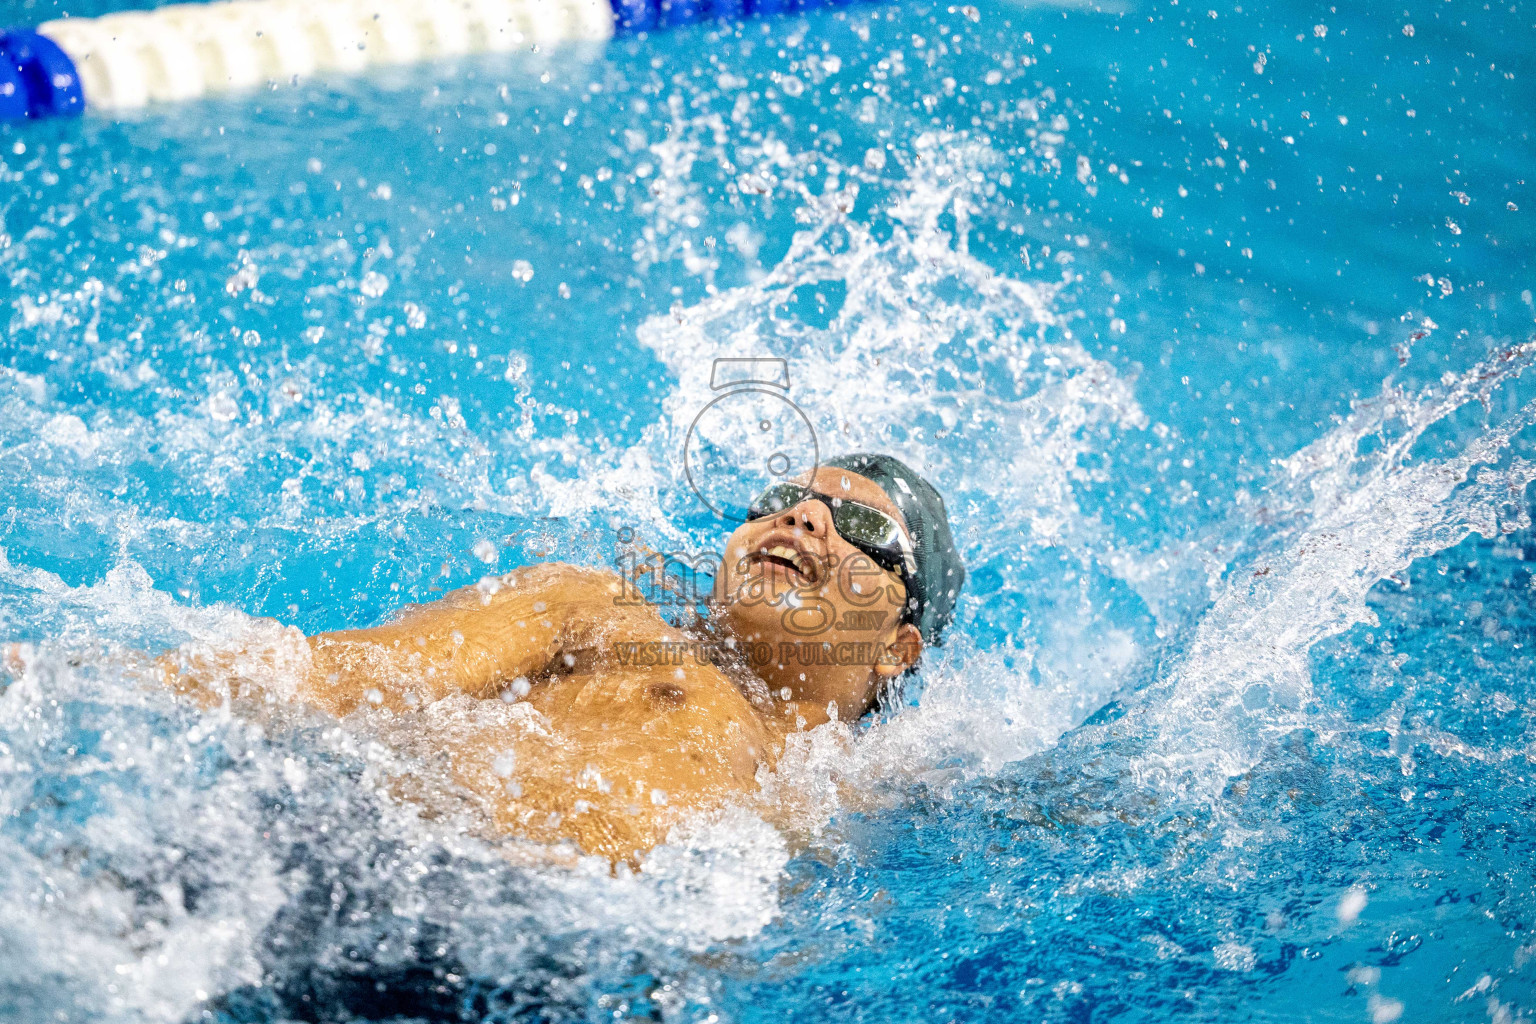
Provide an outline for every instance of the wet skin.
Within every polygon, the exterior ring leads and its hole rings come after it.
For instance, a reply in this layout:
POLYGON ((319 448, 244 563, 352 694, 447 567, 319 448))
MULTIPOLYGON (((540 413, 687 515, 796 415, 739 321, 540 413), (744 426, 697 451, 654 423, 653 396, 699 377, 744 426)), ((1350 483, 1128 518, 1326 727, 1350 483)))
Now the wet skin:
MULTIPOLYGON (((553 563, 528 567, 451 593, 435 603, 409 607, 386 625, 307 637, 309 664, 298 684, 297 698, 336 717, 359 716, 410 729, 445 756, 451 780, 474 797, 498 830, 537 841, 571 840, 585 852, 634 863, 683 818, 756 793, 759 768, 772 769, 790 732, 863 715, 886 682, 901 674, 921 653, 920 635, 900 614, 907 596, 898 576, 881 569, 834 531, 831 510, 813 499, 768 518, 743 524, 729 537, 713 603, 717 632, 766 656, 752 658, 751 669, 771 689, 772 701, 752 700, 676 628, 613 573, 553 563), (648 644, 681 654, 655 665, 625 654, 648 644)), ((220 703, 240 652, 197 658, 172 652, 158 661, 167 684, 206 705, 220 703)), ((849 471, 825 468, 802 482, 823 493, 872 505, 901 522, 900 512, 874 483, 849 471)))

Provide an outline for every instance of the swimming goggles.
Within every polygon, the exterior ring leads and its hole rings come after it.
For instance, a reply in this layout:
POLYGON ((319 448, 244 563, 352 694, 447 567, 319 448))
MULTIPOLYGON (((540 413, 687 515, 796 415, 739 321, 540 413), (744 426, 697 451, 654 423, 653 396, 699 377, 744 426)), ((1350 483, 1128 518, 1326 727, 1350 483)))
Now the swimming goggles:
POLYGON ((748 512, 748 521, 770 517, 808 500, 819 500, 831 510, 833 524, 839 535, 883 568, 900 574, 910 596, 914 594, 913 581, 917 575, 917 565, 912 543, 898 522, 880 510, 851 500, 830 496, 793 483, 782 483, 769 488, 750 504, 748 512))

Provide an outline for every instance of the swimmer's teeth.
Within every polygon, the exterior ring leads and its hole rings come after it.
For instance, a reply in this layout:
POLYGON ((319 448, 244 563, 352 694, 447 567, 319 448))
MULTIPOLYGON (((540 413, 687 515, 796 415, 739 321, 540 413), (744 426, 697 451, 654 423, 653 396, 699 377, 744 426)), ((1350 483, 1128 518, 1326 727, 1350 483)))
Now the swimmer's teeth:
POLYGON ((771 556, 784 559, 792 563, 802 575, 812 578, 812 574, 808 568, 807 561, 799 552, 791 548, 780 545, 768 549, 765 553, 771 556))

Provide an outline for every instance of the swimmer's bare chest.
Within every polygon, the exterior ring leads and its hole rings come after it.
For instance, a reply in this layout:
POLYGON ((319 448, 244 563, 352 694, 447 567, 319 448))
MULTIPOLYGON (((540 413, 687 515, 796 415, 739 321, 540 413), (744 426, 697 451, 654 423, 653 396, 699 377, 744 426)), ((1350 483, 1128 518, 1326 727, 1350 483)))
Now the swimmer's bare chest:
MULTIPOLYGON (((617 664, 609 653, 593 651, 569 654, 573 663, 533 683, 526 700, 567 742, 617 754, 623 746, 638 746, 649 761, 666 752, 678 755, 674 760, 691 764, 690 777, 743 787, 753 784, 758 765, 773 754, 771 738, 751 704, 719 670, 707 664, 632 666, 617 664)), ((669 643, 660 632, 650 639, 630 639, 626 643, 669 643)))
POLYGON ((504 829, 534 839, 570 838, 587 851, 622 859, 655 845, 683 817, 756 792, 758 766, 773 761, 773 739, 745 698, 718 671, 706 665, 644 668, 616 666, 599 662, 533 681, 529 694, 507 711, 509 722, 492 722, 457 737, 452 758, 455 780, 483 797, 504 829))
POLYGON ((443 752, 455 782, 476 795, 501 829, 536 840, 570 839, 587 852, 627 859, 663 840, 668 829, 684 817, 757 791, 757 769, 775 758, 780 740, 740 689, 649 606, 616 602, 610 576, 538 567, 491 593, 458 592, 384 626, 311 638, 317 665, 307 697, 341 715, 372 704, 443 752))

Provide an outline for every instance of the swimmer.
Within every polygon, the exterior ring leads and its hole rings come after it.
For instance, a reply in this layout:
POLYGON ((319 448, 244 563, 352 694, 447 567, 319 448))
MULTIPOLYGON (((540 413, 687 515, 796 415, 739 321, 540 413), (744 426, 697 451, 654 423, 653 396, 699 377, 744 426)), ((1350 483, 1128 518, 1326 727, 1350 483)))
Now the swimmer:
MULTIPOLYGON (((384 625, 305 637, 298 670, 287 674, 286 696, 339 718, 383 719, 389 734, 409 733, 443 757, 450 780, 489 816, 492 829, 542 843, 572 842, 583 852, 634 864, 684 818, 757 793, 759 769, 773 769, 789 735, 833 720, 856 721, 942 636, 965 578, 940 495, 905 464, 887 455, 856 454, 828 460, 812 475, 773 486, 753 503, 749 518, 729 536, 707 615, 684 627, 670 624, 616 573, 556 563, 533 565, 450 593, 437 602, 408 607, 384 625)), ((275 686, 250 666, 264 655, 246 650, 197 655, 184 649, 159 658, 159 676, 176 691, 210 708, 275 686)))

